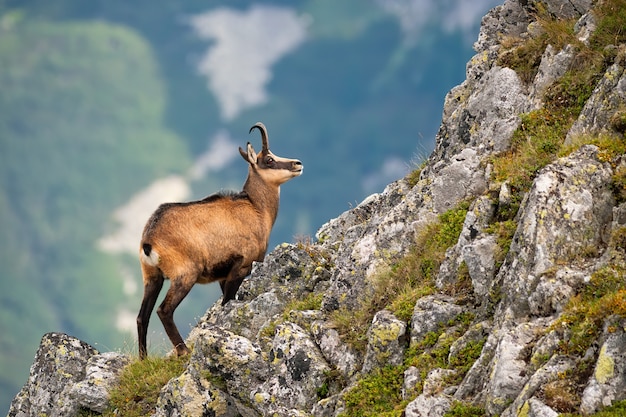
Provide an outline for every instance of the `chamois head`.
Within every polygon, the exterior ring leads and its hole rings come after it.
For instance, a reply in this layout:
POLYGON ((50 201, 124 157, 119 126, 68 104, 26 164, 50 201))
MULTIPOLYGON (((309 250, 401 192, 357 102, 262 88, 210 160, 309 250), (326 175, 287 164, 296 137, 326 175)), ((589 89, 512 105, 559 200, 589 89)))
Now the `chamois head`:
POLYGON ((247 152, 240 147, 238 148, 241 155, 250 165, 250 170, 255 172, 262 177, 266 183, 278 186, 291 179, 302 174, 303 166, 299 160, 283 158, 275 155, 270 151, 269 147, 267 130, 263 123, 258 122, 249 129, 249 134, 256 128, 261 132, 262 142, 262 150, 257 155, 249 141, 247 144, 247 152))

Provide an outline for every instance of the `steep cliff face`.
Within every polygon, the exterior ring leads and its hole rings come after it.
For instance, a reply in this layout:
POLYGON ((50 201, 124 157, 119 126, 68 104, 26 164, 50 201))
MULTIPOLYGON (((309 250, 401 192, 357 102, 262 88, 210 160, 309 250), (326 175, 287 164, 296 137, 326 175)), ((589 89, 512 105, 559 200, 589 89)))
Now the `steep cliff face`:
MULTIPOLYGON (((447 95, 435 150, 418 172, 393 184, 321 227, 314 241, 276 247, 243 284, 235 301, 210 308, 188 338, 193 351, 183 373, 164 385, 156 405, 155 416, 300 416, 381 415, 432 416, 453 415, 556 416, 559 411, 590 414, 626 398, 626 46, 624 0, 531 2, 507 0, 484 17, 474 57, 467 65, 467 80, 447 95)), ((101 354, 70 338, 47 334, 38 353, 28 382, 14 401, 9 415, 75 415, 80 410, 107 411, 106 394, 129 359, 117 354, 101 354)))

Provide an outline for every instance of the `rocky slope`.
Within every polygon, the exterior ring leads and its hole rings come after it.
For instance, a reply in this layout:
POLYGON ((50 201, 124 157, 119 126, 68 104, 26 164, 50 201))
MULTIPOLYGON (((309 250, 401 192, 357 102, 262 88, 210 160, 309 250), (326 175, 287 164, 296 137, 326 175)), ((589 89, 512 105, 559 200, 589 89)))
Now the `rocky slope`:
MULTIPOLYGON (((398 181, 325 225, 317 232, 315 241, 280 245, 255 267, 234 301, 210 308, 188 338, 193 350, 184 372, 163 386, 156 407, 155 416, 304 416, 381 415, 436 416, 450 415, 555 416, 560 412, 592 413, 626 398, 626 192, 626 136, 626 47, 623 34, 611 33, 611 25, 623 28, 623 0, 606 1, 592 6, 591 0, 548 0, 541 3, 508 0, 484 17, 474 57, 467 65, 467 80, 448 94, 434 152, 414 176, 398 181)), ((9 415, 76 415, 80 410, 107 411, 107 395, 129 358, 117 353, 101 353, 68 335, 48 334, 43 338, 28 381, 13 403, 9 415)))

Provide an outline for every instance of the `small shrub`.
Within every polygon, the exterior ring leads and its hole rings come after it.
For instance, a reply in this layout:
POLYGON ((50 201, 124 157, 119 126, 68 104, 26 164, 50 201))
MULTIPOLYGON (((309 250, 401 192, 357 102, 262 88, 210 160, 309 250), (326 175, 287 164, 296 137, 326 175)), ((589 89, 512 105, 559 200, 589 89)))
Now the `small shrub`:
POLYGON ((561 378, 543 385, 543 394, 545 403, 557 412, 571 412, 577 409, 580 404, 580 396, 577 387, 571 379, 567 378, 561 378))

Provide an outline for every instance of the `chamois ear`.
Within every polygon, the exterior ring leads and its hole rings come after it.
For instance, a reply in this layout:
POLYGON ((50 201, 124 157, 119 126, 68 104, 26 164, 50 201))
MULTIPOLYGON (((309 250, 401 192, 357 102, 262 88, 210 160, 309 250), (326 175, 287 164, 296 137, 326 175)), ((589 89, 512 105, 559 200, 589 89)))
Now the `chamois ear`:
POLYGON ((240 147, 239 146, 239 151, 243 159, 245 160, 252 165, 256 165, 257 161, 257 155, 249 141, 247 144, 247 152, 245 151, 240 147))

